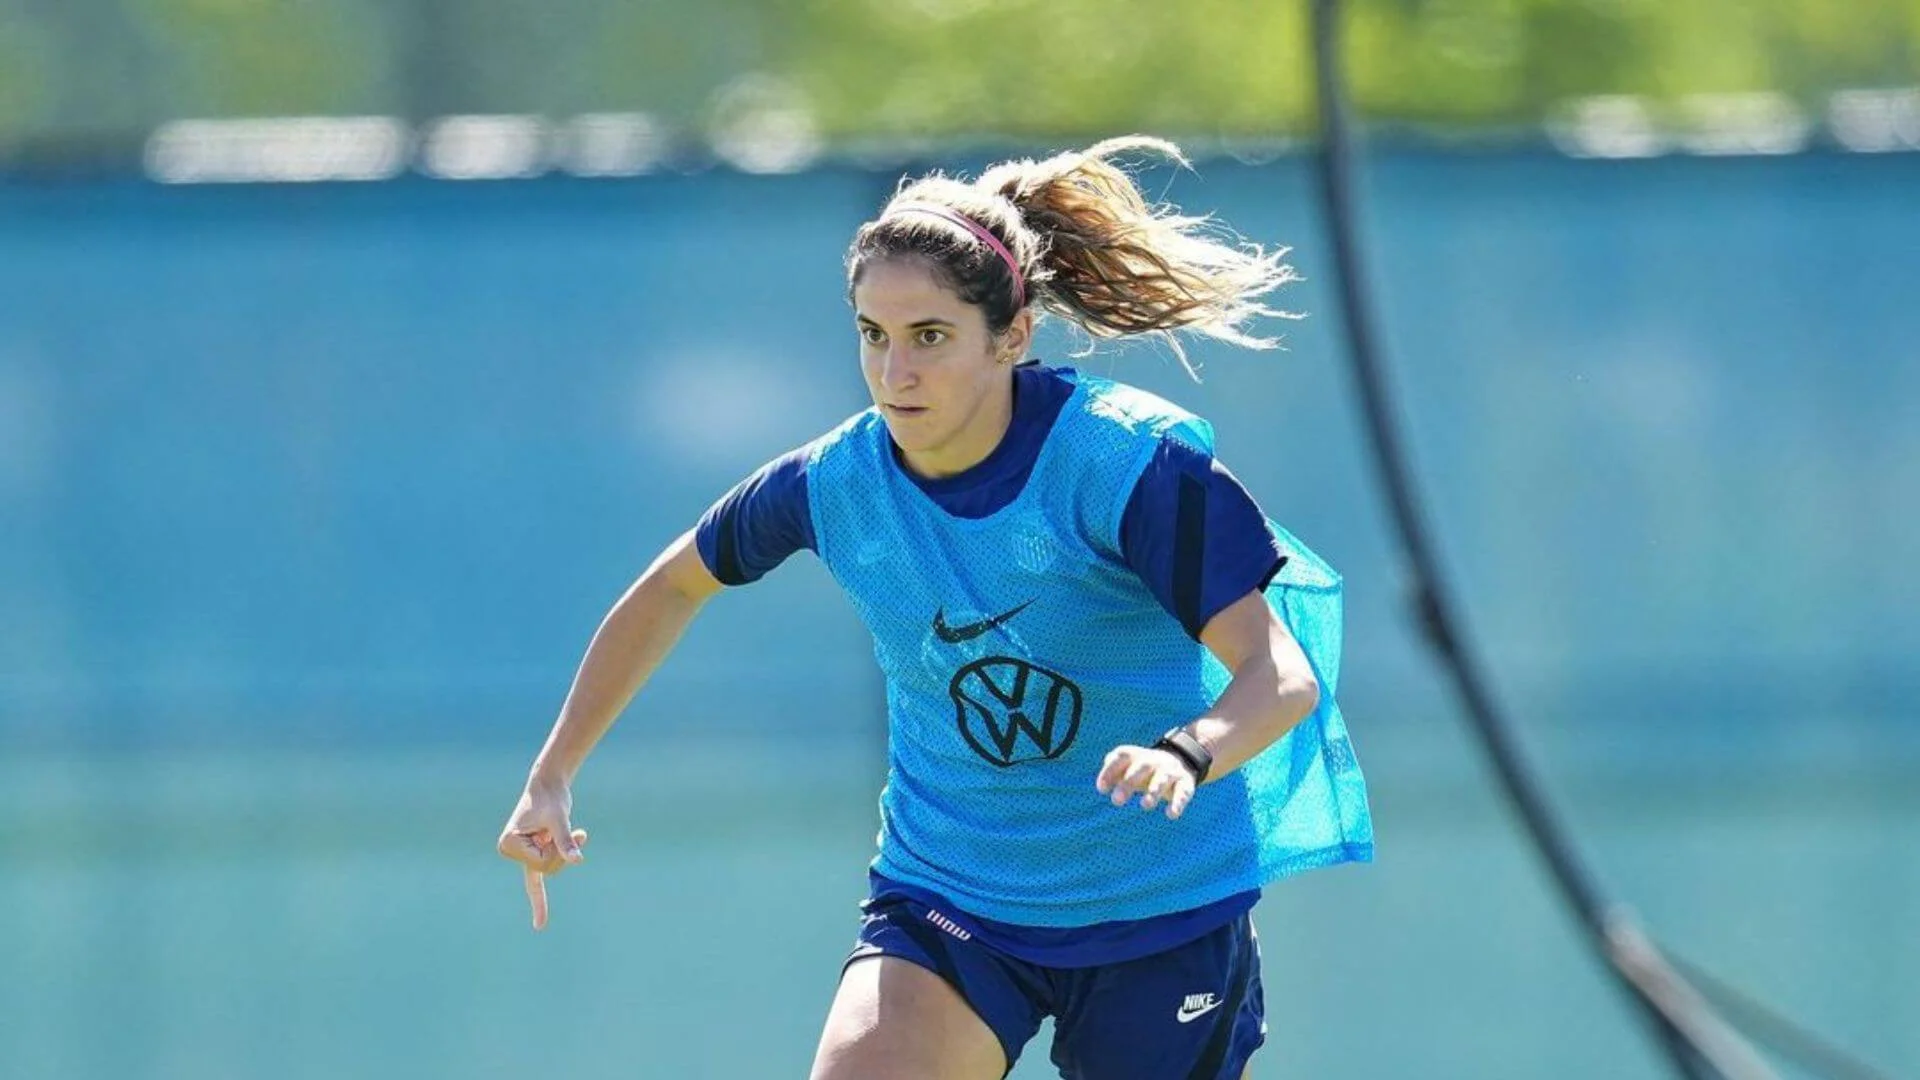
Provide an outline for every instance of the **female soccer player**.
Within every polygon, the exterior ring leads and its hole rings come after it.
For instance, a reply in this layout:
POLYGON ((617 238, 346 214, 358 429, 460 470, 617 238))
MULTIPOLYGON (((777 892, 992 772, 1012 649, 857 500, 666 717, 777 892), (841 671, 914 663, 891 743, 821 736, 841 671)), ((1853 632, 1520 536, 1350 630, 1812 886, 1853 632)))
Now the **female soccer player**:
POLYGON ((1372 857, 1372 835, 1363 782, 1332 694, 1339 659, 1339 578, 1262 510, 1214 456, 1209 425, 1140 389, 1026 360, 1038 308, 1103 337, 1187 330, 1258 347, 1243 325, 1271 312, 1259 298, 1291 277, 1277 255, 1222 240, 1203 221, 1149 206, 1113 156, 1130 150, 1180 154, 1166 142, 1130 137, 1047 160, 1001 163, 972 184, 937 175, 908 184, 854 237, 848 257, 850 295, 871 408, 753 473, 661 554, 605 616, 498 846, 523 866, 536 929, 548 918, 543 878, 579 861, 586 834, 571 827, 569 784, 583 761, 703 604, 723 586, 753 582, 801 547, 822 559, 871 631, 888 690, 889 766, 869 899, 815 1056, 813 1080, 994 1080, 1005 1075, 1046 1015, 1056 1018, 1052 1061, 1074 1080, 1235 1080, 1265 1036, 1260 964, 1249 913, 1266 882, 1303 869, 1372 857))

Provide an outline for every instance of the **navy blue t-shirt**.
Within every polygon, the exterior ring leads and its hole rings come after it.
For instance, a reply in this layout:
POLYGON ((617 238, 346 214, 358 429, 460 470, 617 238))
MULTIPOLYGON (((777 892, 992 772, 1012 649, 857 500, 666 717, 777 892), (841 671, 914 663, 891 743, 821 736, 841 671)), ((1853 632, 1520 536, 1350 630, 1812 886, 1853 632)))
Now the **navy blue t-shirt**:
MULTIPOLYGON (((1196 640, 1212 617, 1247 594, 1265 588, 1284 558, 1259 506, 1237 479, 1210 455, 1173 439, 1164 439, 1137 483, 1121 518, 1121 556, 1167 610, 1196 640), (1203 493, 1198 536, 1189 528, 1196 515, 1179 513, 1182 488, 1203 493)), ((806 464, 812 448, 807 444, 766 463, 710 507, 696 526, 696 545, 706 566, 725 586, 755 582, 800 549, 817 551, 808 498, 806 464)), ((1026 363, 1015 370, 1013 415, 1007 433, 983 462, 952 476, 929 480, 901 470, 945 511, 961 518, 981 519, 1009 504, 1020 492, 1056 419, 1075 388, 1066 370, 1026 363)), ((1132 958, 1192 940, 1243 914, 1259 896, 1257 889, 1188 912, 1076 931, 1014 927, 968 919, 968 928, 1005 951, 1037 963, 1076 966, 1132 958)), ((873 874, 875 894, 902 887, 873 874)), ((1191 718, 1168 718, 1171 725, 1191 718)))

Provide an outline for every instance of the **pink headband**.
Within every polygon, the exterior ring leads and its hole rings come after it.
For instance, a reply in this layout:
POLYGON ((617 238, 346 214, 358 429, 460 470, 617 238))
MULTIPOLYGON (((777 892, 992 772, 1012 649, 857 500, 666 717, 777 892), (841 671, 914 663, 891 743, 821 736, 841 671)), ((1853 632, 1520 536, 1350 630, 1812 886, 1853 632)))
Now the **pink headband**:
POLYGON ((936 204, 920 202, 902 202, 889 208, 882 219, 905 213, 918 213, 936 217, 962 227, 989 246, 1007 265, 1013 277, 1016 308, 1024 307, 1026 300, 1025 282, 1017 261, 1010 249, 986 227, 953 209, 936 204))

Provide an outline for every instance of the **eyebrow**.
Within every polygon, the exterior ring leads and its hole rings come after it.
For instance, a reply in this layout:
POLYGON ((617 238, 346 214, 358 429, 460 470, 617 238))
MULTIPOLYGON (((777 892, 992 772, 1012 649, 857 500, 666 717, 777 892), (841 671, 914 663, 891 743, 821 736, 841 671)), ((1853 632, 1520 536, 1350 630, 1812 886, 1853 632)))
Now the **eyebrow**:
MULTIPOLYGON (((916 321, 908 326, 908 330, 916 330, 924 328, 940 327, 953 328, 957 325, 947 320, 935 318, 929 318, 916 321)), ((877 326, 881 325, 866 315, 857 313, 856 322, 877 326)))

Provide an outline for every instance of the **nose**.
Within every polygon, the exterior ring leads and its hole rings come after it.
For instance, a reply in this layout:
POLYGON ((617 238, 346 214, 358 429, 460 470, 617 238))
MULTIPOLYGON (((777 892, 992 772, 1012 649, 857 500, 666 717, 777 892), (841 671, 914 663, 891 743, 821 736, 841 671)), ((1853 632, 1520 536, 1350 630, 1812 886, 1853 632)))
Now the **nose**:
POLYGON ((901 345, 889 344, 882 359, 880 377, 881 386, 891 392, 911 388, 917 381, 917 374, 914 370, 909 350, 901 345))

